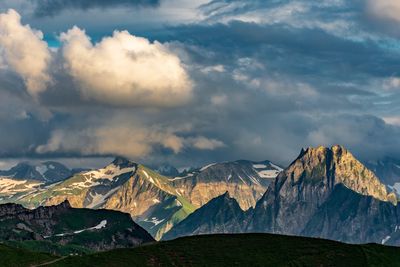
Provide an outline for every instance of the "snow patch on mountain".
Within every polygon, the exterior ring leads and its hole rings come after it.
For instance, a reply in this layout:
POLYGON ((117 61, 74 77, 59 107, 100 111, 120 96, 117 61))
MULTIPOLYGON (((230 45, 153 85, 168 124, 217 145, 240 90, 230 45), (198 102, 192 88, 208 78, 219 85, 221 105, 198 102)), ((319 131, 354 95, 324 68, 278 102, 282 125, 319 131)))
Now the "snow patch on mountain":
POLYGON ((93 227, 83 229, 75 231, 71 233, 65 233, 57 234, 50 236, 43 236, 43 238, 47 239, 54 236, 56 237, 60 237, 72 235, 81 233, 86 231, 99 230, 100 230, 106 227, 107 223, 107 220, 102 220, 99 224, 93 227))
POLYGON ((273 170, 261 170, 263 171, 258 171, 259 176, 262 178, 267 178, 271 179, 272 178, 276 178, 280 172, 281 171, 273 170))
POLYGON ((210 167, 211 167, 217 164, 218 163, 213 163, 209 164, 201 168, 200 171, 203 171, 209 168, 210 167))
POLYGON ((96 179, 105 179, 112 180, 116 177, 129 172, 133 172, 137 169, 134 167, 120 168, 119 166, 112 164, 110 164, 104 168, 87 172, 84 174, 96 179))
POLYGON ((103 205, 111 195, 112 195, 121 187, 117 187, 112 189, 105 194, 100 194, 91 192, 90 195, 92 198, 91 204, 87 205, 87 208, 97 208, 103 205))
POLYGON ((381 244, 383 245, 392 237, 390 236, 386 236, 383 240, 382 238, 381 244))
POLYGON ((169 179, 169 181, 173 181, 178 180, 186 179, 194 176, 194 173, 190 173, 185 176, 180 177, 180 176, 169 179))
POLYGON ((57 189, 55 190, 61 191, 65 190, 69 188, 81 188, 79 189, 94 187, 102 184, 102 180, 108 180, 112 182, 117 182, 120 176, 127 173, 131 173, 135 172, 136 168, 134 167, 125 168, 121 168, 113 164, 112 164, 104 168, 87 172, 80 175, 84 180, 75 182, 64 188, 57 189))
POLYGON ((40 166, 36 166, 35 169, 36 171, 40 173, 40 175, 44 177, 46 172, 48 171, 48 169, 46 165, 38 165, 40 166))
POLYGON ((151 223, 154 225, 150 228, 153 228, 163 222, 166 219, 161 219, 161 220, 156 217, 152 217, 151 219, 147 219, 143 220, 143 222, 150 223, 151 223))
POLYGON ((151 183, 156 184, 153 178, 144 170, 142 170, 142 171, 146 177, 151 183))
POLYGON ((268 167, 264 164, 253 164, 253 168, 259 169, 266 168, 268 167))
POLYGON ((283 168, 280 167, 270 162, 270 165, 274 168, 280 172, 283 171, 283 168))
POLYGON ((272 179, 277 177, 279 173, 283 170, 282 168, 270 162, 268 162, 269 164, 269 166, 265 164, 261 163, 256 163, 252 165, 260 177, 261 178, 272 179))

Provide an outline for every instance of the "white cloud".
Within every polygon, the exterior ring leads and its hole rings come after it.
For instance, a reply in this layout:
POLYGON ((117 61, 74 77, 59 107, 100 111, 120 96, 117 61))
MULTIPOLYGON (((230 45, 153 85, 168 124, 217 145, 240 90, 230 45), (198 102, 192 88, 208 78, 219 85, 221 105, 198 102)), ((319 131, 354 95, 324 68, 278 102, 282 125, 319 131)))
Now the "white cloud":
POLYGON ((215 139, 209 139, 203 136, 191 137, 184 138, 179 135, 184 128, 178 129, 179 127, 172 128, 160 126, 146 126, 139 122, 130 122, 121 117, 114 117, 106 118, 98 124, 92 121, 87 122, 85 127, 81 126, 75 129, 71 128, 67 129, 60 129, 53 131, 50 138, 46 144, 41 145, 36 148, 36 152, 40 154, 55 153, 68 153, 86 155, 121 155, 136 159, 142 159, 152 154, 156 147, 161 147, 171 150, 175 155, 181 152, 186 148, 193 148, 201 150, 213 150, 225 146, 223 142, 215 139))
POLYGON ((383 82, 383 89, 388 91, 395 90, 399 90, 400 88, 400 78, 398 77, 390 77, 392 78, 385 79, 383 82))
POLYGON ((400 126, 400 116, 389 116, 387 117, 383 117, 383 119, 386 123, 391 125, 400 126))
POLYGON ((202 150, 214 150, 218 148, 224 147, 225 145, 223 142, 215 139, 210 139, 202 136, 198 136, 200 137, 190 138, 187 141, 195 148, 202 150))
POLYGON ((41 153, 61 152, 68 153, 77 153, 85 155, 101 155, 116 154, 134 158, 142 158, 148 156, 153 150, 153 146, 160 145, 171 150, 175 153, 179 153, 183 147, 183 142, 181 138, 170 132, 144 128, 143 126, 125 126, 121 124, 116 126, 108 125, 104 125, 79 131, 59 130, 54 131, 48 143, 37 147, 36 152, 41 153))
POLYGON ((51 59, 51 55, 46 42, 43 41, 43 36, 42 32, 34 30, 28 25, 22 25, 20 15, 14 10, 10 9, 8 12, 0 14, 0 51, 3 58, 2 60, 14 71, 22 77, 29 93, 35 97, 46 89, 46 84, 51 80, 47 70, 51 59))
POLYGON ((61 34, 60 38, 63 43, 62 51, 66 66, 70 74, 74 78, 81 93, 85 98, 108 104, 132 106, 175 106, 184 103, 190 99, 192 91, 192 83, 179 58, 164 45, 156 41, 152 43, 147 39, 134 36, 125 31, 115 31, 112 37, 107 37, 93 45, 83 30, 75 27, 65 33, 61 34))
POLYGON ((226 71, 224 65, 218 64, 220 65, 215 65, 204 67, 206 68, 201 69, 201 73, 202 72, 206 74, 212 73, 214 72, 218 73, 222 73, 226 71))
POLYGON ((368 8, 371 13, 375 16, 382 19, 391 20, 398 22, 400 22, 400 1, 396 0, 367 0, 368 8))
POLYGON ((215 106, 222 106, 227 104, 228 103, 228 99, 227 95, 223 94, 219 95, 213 95, 211 98, 211 103, 215 106))

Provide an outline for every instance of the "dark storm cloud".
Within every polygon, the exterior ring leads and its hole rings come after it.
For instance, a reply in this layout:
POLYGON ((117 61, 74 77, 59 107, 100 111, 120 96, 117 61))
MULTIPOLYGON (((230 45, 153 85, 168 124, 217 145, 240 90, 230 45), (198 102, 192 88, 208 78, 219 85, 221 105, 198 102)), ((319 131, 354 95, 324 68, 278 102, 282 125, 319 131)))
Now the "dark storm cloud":
MULTIPOLYGON (((185 150, 183 158, 195 162, 198 157, 212 161, 242 158, 249 158, 257 160, 268 158, 284 164, 294 158, 302 146, 330 145, 338 143, 347 146, 361 159, 377 159, 387 153, 399 157, 400 144, 397 137, 400 131, 399 127, 385 123, 379 116, 383 110, 398 110, 396 99, 400 97, 399 91, 384 91, 382 81, 387 78, 400 75, 400 55, 398 51, 386 48, 381 42, 370 40, 361 41, 343 38, 320 29, 298 28, 282 24, 264 25, 236 21, 225 24, 199 25, 187 25, 170 29, 170 35, 165 40, 171 39, 180 41, 188 52, 194 65, 198 64, 204 67, 212 65, 224 65, 224 71, 204 74, 198 71, 191 74, 198 85, 197 103, 191 110, 186 118, 199 125, 196 129, 226 142, 228 147, 200 156, 204 152, 196 153, 185 150), (219 107, 209 107, 211 95, 227 95, 226 104, 219 107), (235 80, 235 74, 240 74, 244 80, 235 80), (376 103, 385 102, 385 108, 376 103)), ((176 114, 177 118, 184 120, 184 116, 176 114)))
MULTIPOLYGON (((341 82, 356 81, 363 83, 366 77, 371 78, 380 78, 398 74, 400 70, 400 55, 399 51, 389 50, 381 47, 381 43, 368 40, 361 42, 341 38, 319 29, 296 28, 281 24, 263 25, 236 21, 228 24, 200 25, 184 26, 175 28, 175 33, 168 37, 190 44, 194 44, 210 51, 210 58, 199 53, 198 60, 216 62, 232 66, 239 57, 252 57, 269 66, 268 75, 272 72, 278 72, 311 79, 337 81, 341 82)), ((359 88, 351 87, 353 92, 357 92, 359 88)), ((338 93, 343 92, 340 88, 338 93)))
MULTIPOLYGON (((91 156, 117 154, 115 140, 124 140, 122 147, 139 132, 138 141, 145 142, 139 137, 168 132, 186 141, 197 136, 205 136, 212 140, 220 140, 224 144, 213 150, 199 150, 192 146, 185 146, 176 154, 157 140, 148 144, 152 151, 145 156, 132 159, 148 164, 152 162, 169 162, 179 166, 204 164, 210 162, 243 159, 261 160, 268 159, 285 165, 295 158, 302 147, 324 145, 343 144, 363 160, 378 159, 385 156, 400 157, 400 127, 386 123, 382 118, 399 114, 400 87, 385 88, 389 80, 400 76, 400 51, 398 42, 386 39, 377 33, 379 28, 369 32, 363 12, 364 1, 263 1, 215 0, 201 8, 207 20, 175 26, 168 26, 158 31, 143 31, 144 36, 164 43, 180 57, 194 83, 193 100, 186 105, 162 110, 148 110, 144 108, 111 107, 81 98, 71 77, 65 72, 52 73, 53 83, 41 97, 39 102, 24 107, 26 100, 20 80, 10 76, 3 77, 1 81, 6 81, 8 95, 0 95, 0 104, 2 99, 21 98, 9 105, 0 105, 0 117, 6 130, 0 133, 2 149, 0 155, 28 155, 32 157, 91 156), (39 105, 52 112, 53 117, 46 119, 38 119, 40 112, 32 113, 39 105), (106 134, 111 136, 106 142, 94 140, 106 134), (93 149, 99 143, 108 147, 104 150, 93 149), (269 11, 279 14, 280 8, 285 11, 276 19, 269 11), (41 144, 54 149, 37 151, 41 144), (126 138, 118 135, 126 131, 126 138), (15 91, 12 84, 19 85, 15 91), (21 115, 12 118, 13 113, 21 115)), ((89 9, 96 6, 78 4, 84 1, 43 2, 56 3, 46 15, 56 14, 62 10, 78 8, 89 9)), ((124 6, 128 1, 104 2, 95 7, 105 8, 114 5, 124 6)), ((93 18, 93 27, 98 26, 93 18)))
POLYGON ((160 0, 31 0, 36 6, 35 15, 39 17, 52 16, 56 15, 60 13, 65 10, 77 9, 86 10, 94 8, 99 8, 122 7, 156 7, 160 4, 160 0))

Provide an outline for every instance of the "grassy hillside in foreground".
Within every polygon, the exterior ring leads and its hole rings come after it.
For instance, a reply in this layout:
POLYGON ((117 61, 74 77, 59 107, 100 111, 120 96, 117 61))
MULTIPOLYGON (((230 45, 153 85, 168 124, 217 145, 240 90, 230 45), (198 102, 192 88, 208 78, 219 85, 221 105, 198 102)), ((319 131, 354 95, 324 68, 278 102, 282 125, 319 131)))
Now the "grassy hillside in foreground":
POLYGON ((16 248, 0 244, 0 266, 5 267, 11 266, 16 267, 33 266, 44 262, 48 262, 57 259, 58 257, 48 254, 35 252, 23 249, 16 248))
POLYGON ((25 241, 9 241, 3 242, 8 246, 27 250, 36 252, 40 252, 47 253, 60 256, 67 256, 73 254, 78 254, 80 255, 93 253, 95 252, 83 246, 73 245, 62 245, 48 241, 30 240, 25 241))
POLYGON ((70 266, 104 266, 108 267, 161 266, 275 266, 350 266, 355 267, 360 266, 364 267, 371 266, 400 266, 400 248, 372 244, 366 245, 350 245, 326 240, 265 234, 243 234, 239 235, 220 235, 187 237, 174 240, 147 245, 131 249, 122 249, 88 255, 59 258, 57 262, 52 262, 58 258, 46 254, 30 252, 26 250, 11 248, 7 246, 0 245, 0 266, 5 267, 11 266, 15 267, 36 266, 40 263, 49 263, 41 266, 65 267, 70 266))
POLYGON ((132 249, 125 249, 83 256, 71 257, 62 260, 49 266, 129 266, 353 266, 400 266, 400 248, 382 246, 373 244, 365 245, 349 245, 331 241, 316 239, 265 234, 243 234, 241 235, 222 235, 187 237, 140 247, 132 249))

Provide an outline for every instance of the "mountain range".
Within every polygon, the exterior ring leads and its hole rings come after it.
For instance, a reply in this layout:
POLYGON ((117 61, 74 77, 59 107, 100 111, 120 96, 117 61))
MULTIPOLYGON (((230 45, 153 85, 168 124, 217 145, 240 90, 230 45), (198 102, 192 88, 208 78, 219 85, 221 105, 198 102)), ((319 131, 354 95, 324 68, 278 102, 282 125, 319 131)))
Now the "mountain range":
POLYGON ((364 164, 358 160, 344 147, 337 145, 330 148, 324 147, 303 149, 298 156, 288 167, 284 169, 269 161, 256 162, 244 160, 209 164, 200 168, 192 168, 181 173, 175 168, 169 165, 153 168, 119 157, 103 168, 91 170, 84 170, 51 184, 41 179, 24 179, 13 176, 0 177, 0 203, 14 202, 29 208, 58 205, 67 200, 73 208, 102 209, 119 211, 127 214, 157 240, 174 238, 188 235, 226 233, 249 233, 256 232, 294 235, 324 238, 353 243, 363 243, 370 242, 394 245, 400 245, 400 211, 397 204, 396 188, 397 162, 393 160, 364 164), (378 174, 384 175, 385 178, 378 178, 378 174))
POLYGON ((165 176, 143 165, 135 163, 118 156, 112 163, 100 169, 80 172, 62 181, 51 184, 45 184, 36 180, 23 180, 6 177, 0 178, 7 186, 3 187, 0 203, 15 202, 31 208, 35 208, 41 206, 56 205, 66 200, 75 208, 108 209, 120 211, 130 214, 133 219, 157 239, 161 239, 164 233, 168 231, 195 210, 214 198, 228 191, 236 198, 243 209, 247 209, 255 206, 256 202, 263 194, 268 186, 282 169, 278 166, 268 161, 260 162, 240 161, 212 164, 180 174, 175 177, 165 176))
POLYGON ((400 246, 400 212, 396 197, 393 193, 389 193, 376 175, 357 160, 351 153, 341 146, 335 146, 331 148, 320 147, 302 150, 298 158, 276 178, 274 183, 270 186, 254 208, 246 211, 241 210, 236 200, 227 193, 214 199, 190 215, 165 235, 164 239, 171 239, 182 236, 197 234, 259 232, 325 238, 352 243, 379 243, 400 246))
POLYGON ((66 179, 74 174, 83 170, 84 169, 71 169, 62 164, 58 162, 52 161, 48 161, 35 164, 26 162, 22 162, 13 167, 8 170, 0 170, 0 177, 6 177, 18 180, 33 180, 42 182, 47 183, 52 183, 61 181, 66 179))

